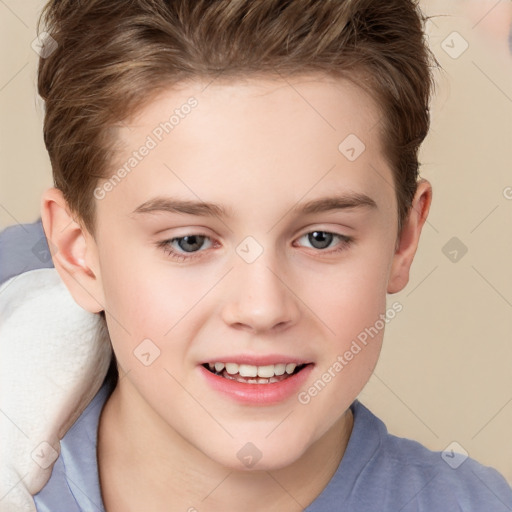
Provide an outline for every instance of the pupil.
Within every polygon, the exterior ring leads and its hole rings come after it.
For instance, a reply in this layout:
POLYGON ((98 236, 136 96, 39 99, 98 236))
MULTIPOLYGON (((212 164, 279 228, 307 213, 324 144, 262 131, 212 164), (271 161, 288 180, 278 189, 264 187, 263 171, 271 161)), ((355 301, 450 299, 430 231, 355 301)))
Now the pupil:
POLYGON ((324 248, 329 246, 332 240, 333 234, 324 232, 322 232, 316 231, 309 234, 309 238, 310 244, 311 242, 314 247, 313 239, 315 242, 320 242, 321 247, 315 247, 318 248, 324 248), (316 236, 316 241, 312 238, 316 236))
POLYGON ((182 238, 179 242, 179 244, 180 248, 186 251, 188 250, 186 249, 191 249, 190 253, 191 252, 192 252, 200 247, 202 243, 203 236, 197 235, 193 235, 191 236, 186 236, 182 238), (196 247, 189 248, 182 246, 186 244, 194 246, 196 247), (188 241, 192 239, 192 242, 188 241))

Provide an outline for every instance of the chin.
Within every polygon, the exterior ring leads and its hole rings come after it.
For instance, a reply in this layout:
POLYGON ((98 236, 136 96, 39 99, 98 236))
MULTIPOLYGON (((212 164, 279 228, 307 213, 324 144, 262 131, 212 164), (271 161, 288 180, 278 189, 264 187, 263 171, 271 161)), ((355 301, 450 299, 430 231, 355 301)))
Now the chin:
POLYGON ((254 441, 250 441, 251 435, 246 435, 243 441, 237 440, 232 440, 230 444, 222 443, 219 446, 218 451, 212 451, 210 446, 208 450, 203 450, 203 453, 212 460, 230 470, 241 471, 274 471, 290 466, 303 456, 309 446, 305 440, 301 441, 292 437, 277 436, 274 440, 265 439, 264 437, 253 436, 254 441))

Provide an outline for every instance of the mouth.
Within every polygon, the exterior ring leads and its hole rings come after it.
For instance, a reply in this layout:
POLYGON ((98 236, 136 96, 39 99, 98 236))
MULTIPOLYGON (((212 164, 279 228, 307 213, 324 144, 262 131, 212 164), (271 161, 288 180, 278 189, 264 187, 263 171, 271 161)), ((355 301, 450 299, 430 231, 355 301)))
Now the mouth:
POLYGON ((313 363, 297 364, 299 363, 285 363, 269 364, 261 366, 246 364, 240 364, 232 362, 212 362, 201 365, 211 373, 225 379, 247 384, 269 384, 278 383, 288 379, 296 375, 313 363))

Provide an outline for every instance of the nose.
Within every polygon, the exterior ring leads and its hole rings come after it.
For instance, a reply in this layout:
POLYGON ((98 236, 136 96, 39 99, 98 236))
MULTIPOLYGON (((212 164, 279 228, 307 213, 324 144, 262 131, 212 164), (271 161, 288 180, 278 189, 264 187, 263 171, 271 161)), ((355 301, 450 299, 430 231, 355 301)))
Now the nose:
POLYGON ((225 302, 222 312, 223 320, 229 325, 238 329, 244 329, 255 333, 282 330, 296 323, 300 313, 298 305, 299 299, 295 294, 292 286, 282 268, 283 264, 277 266, 275 258, 266 257, 266 250, 255 262, 249 263, 242 261, 237 262, 236 267, 231 274, 230 287, 225 296, 230 298, 225 302))

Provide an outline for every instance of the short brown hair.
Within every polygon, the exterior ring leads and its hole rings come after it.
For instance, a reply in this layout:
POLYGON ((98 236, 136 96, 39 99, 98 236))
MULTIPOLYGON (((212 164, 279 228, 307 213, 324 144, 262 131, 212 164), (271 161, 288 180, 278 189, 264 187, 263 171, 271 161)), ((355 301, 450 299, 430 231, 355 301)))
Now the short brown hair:
POLYGON ((419 146, 427 135, 430 123, 429 103, 435 83, 430 69, 438 64, 425 39, 424 24, 428 19, 413 0, 89 0, 51 0, 46 5, 39 20, 58 45, 52 54, 39 60, 38 90, 45 103, 44 138, 53 169, 54 185, 62 191, 71 209, 93 234, 95 222, 93 190, 98 182, 112 171, 116 126, 133 115, 151 100, 152 94, 188 79, 216 77, 220 74, 229 79, 278 74, 289 76, 315 72, 351 80, 367 91, 381 108, 380 131, 386 159, 393 170, 398 206, 398 226, 400 231, 417 187, 419 146))

